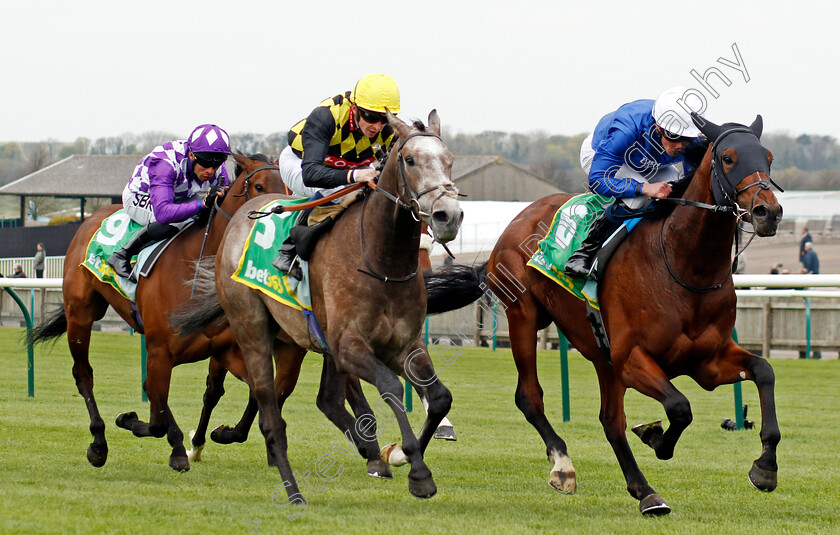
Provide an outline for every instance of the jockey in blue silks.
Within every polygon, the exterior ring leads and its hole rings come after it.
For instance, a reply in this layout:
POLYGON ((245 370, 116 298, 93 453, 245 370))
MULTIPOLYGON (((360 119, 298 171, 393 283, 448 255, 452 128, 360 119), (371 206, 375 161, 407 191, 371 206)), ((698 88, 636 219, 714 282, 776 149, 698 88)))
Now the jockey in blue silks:
POLYGON ((601 118, 592 134, 583 141, 580 154, 581 165, 588 174, 590 188, 593 192, 618 199, 592 223, 587 239, 567 262, 563 272, 574 277, 589 277, 595 255, 605 241, 621 222, 616 216, 625 216, 642 212, 654 198, 665 198, 672 192, 671 183, 683 177, 683 172, 676 166, 685 161, 684 151, 686 146, 701 134, 690 118, 690 109, 682 103, 687 89, 677 86, 664 91, 655 101, 647 99, 630 102, 601 118))

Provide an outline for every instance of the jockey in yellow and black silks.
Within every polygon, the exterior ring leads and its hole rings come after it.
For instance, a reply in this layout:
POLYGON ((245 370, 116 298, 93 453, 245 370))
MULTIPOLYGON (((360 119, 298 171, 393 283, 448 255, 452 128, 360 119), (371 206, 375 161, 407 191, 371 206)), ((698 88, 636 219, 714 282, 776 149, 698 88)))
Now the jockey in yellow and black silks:
MULTIPOLYGON (((339 188, 357 182, 373 183, 380 172, 372 166, 376 161, 374 146, 378 145, 386 153, 395 140, 395 134, 391 126, 387 124, 386 109, 395 114, 400 111, 400 98, 397 84, 390 76, 383 74, 370 74, 361 78, 352 90, 325 99, 304 119, 295 124, 288 133, 289 146, 281 153, 278 163, 283 181, 295 195, 310 197, 319 193, 324 197, 339 188)), ((304 240, 302 234, 322 233, 330 225, 331 218, 323 222, 311 222, 309 227, 293 229, 293 234, 280 250, 273 264, 281 271, 299 279, 302 271, 294 262, 298 252, 294 242, 304 240)), ((308 235, 306 241, 314 241, 308 235)))

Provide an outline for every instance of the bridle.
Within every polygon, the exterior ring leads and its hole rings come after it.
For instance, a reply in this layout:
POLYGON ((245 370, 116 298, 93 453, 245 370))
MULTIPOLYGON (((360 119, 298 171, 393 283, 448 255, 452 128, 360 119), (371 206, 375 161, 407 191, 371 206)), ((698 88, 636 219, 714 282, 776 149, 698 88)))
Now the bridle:
MULTIPOLYGON (((374 192, 380 193, 393 202, 400 208, 409 211, 416 222, 426 219, 427 224, 430 214, 421 210, 419 201, 422 196, 437 191, 441 192, 432 202, 432 213, 435 203, 444 197, 456 198, 459 194, 457 189, 452 182, 417 191, 408 181, 407 176, 406 163, 401 151, 407 142, 414 137, 433 137, 442 142, 440 136, 432 132, 418 131, 410 134, 400 141, 396 149, 397 157, 396 165, 400 190, 395 195, 379 187, 374 188, 374 192), (406 197, 407 201, 401 199, 406 197)), ((402 282, 410 280, 416 276, 419 269, 419 260, 412 273, 401 277, 390 277, 379 274, 367 259, 364 253, 364 220, 366 204, 370 195, 365 195, 359 220, 360 224, 359 232, 361 257, 367 269, 359 271, 384 282, 402 282)), ((433 233, 435 227, 431 226, 433 233)), ((384 169, 384 163, 380 166, 384 169)), ((387 153, 384 160, 387 160, 387 153)))
POLYGON ((422 131, 410 133, 405 139, 399 141, 397 148, 397 166, 399 182, 402 190, 395 195, 376 187, 377 192, 381 193, 400 207, 410 211, 416 222, 420 222, 422 218, 429 218, 430 214, 421 210, 419 204, 419 200, 422 196, 437 191, 441 191, 432 203, 432 208, 437 201, 446 196, 447 197, 456 198, 459 194, 453 183, 435 186, 418 192, 408 181, 405 161, 401 151, 407 142, 414 137, 433 137, 442 142, 440 136, 431 132, 422 131), (408 202, 401 200, 400 195, 407 197, 408 202))
MULTIPOLYGON (((740 224, 745 216, 751 213, 757 196, 761 190, 769 190, 775 187, 780 191, 785 191, 768 176, 766 180, 762 178, 758 170, 745 176, 757 175, 757 180, 739 189, 736 188, 737 184, 725 173, 720 156, 720 144, 724 138, 734 133, 747 133, 759 140, 754 131, 745 127, 735 127, 720 133, 712 144, 711 179, 712 192, 716 205, 683 199, 663 199, 659 200, 686 206, 692 206, 718 213, 732 213, 736 219, 736 224, 740 224), (734 200, 742 193, 753 187, 757 187, 751 199, 750 210, 743 209, 734 200)), ((722 281, 707 287, 698 287, 692 286, 680 280, 674 272, 668 260, 664 246, 664 226, 670 214, 662 220, 659 235, 659 248, 667 270, 672 279, 684 288, 696 293, 707 293, 721 288, 730 278, 731 270, 722 281)), ((733 265, 755 237, 753 233, 745 246, 737 251, 733 260, 733 265)), ((736 233, 736 249, 737 247, 737 231, 736 233)), ((742 177, 738 182, 744 181, 742 177)))

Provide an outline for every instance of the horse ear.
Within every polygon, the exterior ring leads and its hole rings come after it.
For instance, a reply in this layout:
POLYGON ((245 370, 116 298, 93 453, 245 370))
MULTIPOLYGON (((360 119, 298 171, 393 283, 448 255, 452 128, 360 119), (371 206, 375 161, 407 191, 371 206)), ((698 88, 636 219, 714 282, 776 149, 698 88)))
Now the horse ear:
POLYGON ((440 120, 436 110, 437 109, 433 109, 430 113, 428 119, 428 126, 430 130, 434 133, 439 136, 441 135, 441 129, 440 120))
POLYGON ((749 127, 755 134, 757 138, 761 139, 760 138, 763 131, 763 120, 761 115, 757 115, 755 120, 749 127))
POLYGON ((386 116, 388 120, 388 124, 392 127, 400 138, 404 138, 407 134, 411 127, 395 115, 386 107, 385 108, 386 116))
POLYGON ((708 140, 713 141, 718 137, 721 131, 721 127, 700 116, 695 112, 691 112, 691 118, 697 128, 705 135, 708 140))
POLYGON ((234 159, 239 166, 244 168, 249 161, 250 160, 243 155, 243 154, 238 151, 236 151, 231 154, 234 158, 234 159))

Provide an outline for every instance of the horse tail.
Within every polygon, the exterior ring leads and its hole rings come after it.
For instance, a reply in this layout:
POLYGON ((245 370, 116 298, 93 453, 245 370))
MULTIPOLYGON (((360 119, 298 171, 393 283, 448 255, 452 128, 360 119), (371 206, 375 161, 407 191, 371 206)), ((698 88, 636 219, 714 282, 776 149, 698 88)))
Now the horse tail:
POLYGON ((67 319, 65 313, 64 305, 59 305, 53 311, 46 315, 44 321, 35 326, 25 337, 25 343, 34 345, 38 344, 51 342, 53 345, 58 339, 58 338, 67 332, 67 319))
POLYGON ((423 273, 427 292, 427 315, 442 313, 458 309, 468 305, 480 298, 484 293, 487 262, 475 265, 451 264, 432 269, 423 273))
POLYGON ((196 272, 194 280, 188 282, 194 286, 194 297, 171 310, 169 316, 170 326, 181 336, 189 336, 202 331, 212 325, 223 323, 225 318, 224 310, 221 305, 216 291, 214 266, 215 262, 215 256, 203 258, 196 266, 196 272))

